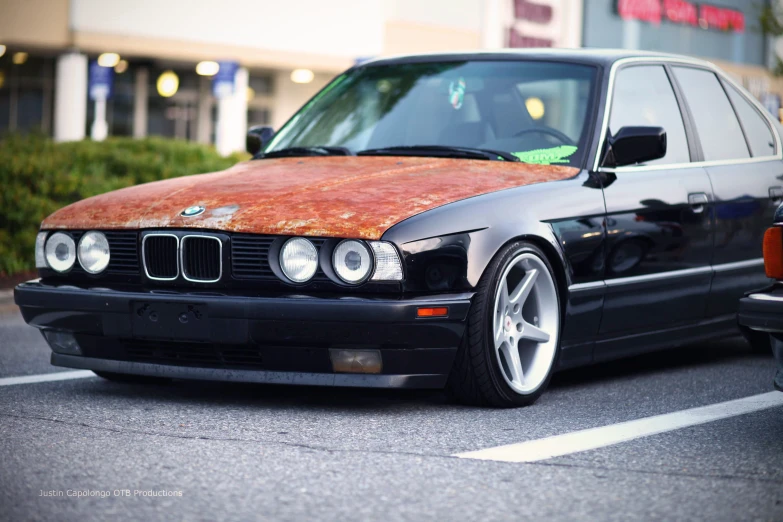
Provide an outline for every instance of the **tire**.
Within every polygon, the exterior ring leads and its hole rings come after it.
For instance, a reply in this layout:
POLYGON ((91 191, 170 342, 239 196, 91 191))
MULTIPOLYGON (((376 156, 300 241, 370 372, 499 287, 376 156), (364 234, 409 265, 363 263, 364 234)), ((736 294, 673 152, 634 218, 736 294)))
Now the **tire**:
POLYGON ((132 384, 166 384, 171 380, 163 377, 157 377, 110 372, 98 371, 92 371, 98 376, 106 380, 114 382, 132 384))
POLYGON ((546 389, 556 366, 559 355, 559 338, 562 314, 555 273, 545 254, 531 242, 519 241, 506 246, 494 257, 479 281, 467 320, 467 329, 457 353, 447 387, 455 399, 465 404, 503 408, 526 406, 534 403, 546 389), (518 292, 521 297, 515 302, 520 305, 518 314, 513 299, 514 291, 522 289, 522 282, 532 271, 533 286, 526 292, 518 292), (503 306, 502 281, 514 289, 509 291, 508 306, 503 306), (514 344, 520 372, 511 371, 514 344), (544 342, 544 334, 548 335, 548 340, 544 342), (502 309, 509 311, 497 313, 502 309))
POLYGON ((748 343, 753 353, 765 355, 772 355, 772 346, 769 333, 756 331, 741 325, 739 327, 742 335, 748 343))

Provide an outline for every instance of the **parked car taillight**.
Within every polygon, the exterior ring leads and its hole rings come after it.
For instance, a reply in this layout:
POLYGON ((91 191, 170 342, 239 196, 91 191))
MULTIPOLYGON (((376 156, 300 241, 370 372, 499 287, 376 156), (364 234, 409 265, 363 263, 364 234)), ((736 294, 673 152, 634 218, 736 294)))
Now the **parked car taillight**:
POLYGON ((783 227, 778 226, 774 226, 767 229, 764 236, 763 245, 763 253, 765 270, 767 277, 775 279, 783 279, 783 227))

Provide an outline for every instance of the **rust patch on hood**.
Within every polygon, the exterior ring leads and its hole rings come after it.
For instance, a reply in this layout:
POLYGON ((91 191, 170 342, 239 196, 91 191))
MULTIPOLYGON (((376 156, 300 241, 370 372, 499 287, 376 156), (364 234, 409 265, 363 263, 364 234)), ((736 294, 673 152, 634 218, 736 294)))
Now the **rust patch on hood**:
POLYGON ((513 162, 409 157, 317 157, 260 160, 244 162, 222 172, 177 178, 135 186, 86 199, 61 209, 44 220, 42 229, 82 229, 197 228, 249 233, 378 239, 394 224, 427 210, 470 197, 529 184, 566 179, 578 174, 577 168, 526 164, 513 162), (181 217, 182 210, 195 205, 207 207, 204 213, 194 217, 181 217))

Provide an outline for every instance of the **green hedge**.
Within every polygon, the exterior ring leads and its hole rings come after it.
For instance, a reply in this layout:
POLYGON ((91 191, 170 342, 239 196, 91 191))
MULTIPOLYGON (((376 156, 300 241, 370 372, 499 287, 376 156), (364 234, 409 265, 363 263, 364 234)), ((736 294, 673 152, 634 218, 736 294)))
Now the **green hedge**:
POLYGON ((223 170, 246 158, 243 154, 223 158, 211 147, 188 142, 157 138, 137 140, 128 138, 113 138, 101 143, 90 141, 58 143, 39 135, 10 135, 0 139, 0 276, 34 270, 34 241, 41 221, 52 212, 70 203, 98 194, 141 183, 193 174, 223 170))

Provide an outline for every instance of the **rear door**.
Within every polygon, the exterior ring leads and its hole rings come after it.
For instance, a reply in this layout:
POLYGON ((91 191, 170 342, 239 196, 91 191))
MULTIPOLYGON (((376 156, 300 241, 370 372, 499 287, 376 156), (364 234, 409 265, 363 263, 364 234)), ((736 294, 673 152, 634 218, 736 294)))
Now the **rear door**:
POLYGON ((715 245, 712 261, 714 273, 707 313, 709 317, 732 316, 736 313, 739 299, 745 291, 764 286, 767 282, 764 272, 761 247, 764 230, 772 223, 775 210, 783 197, 783 168, 778 157, 779 144, 770 122, 760 109, 733 85, 709 69, 685 66, 673 66, 672 70, 689 108, 697 135, 701 157, 711 181, 714 193, 715 245))
POLYGON ((608 173, 604 193, 607 212, 606 292, 604 310, 599 335, 605 339, 623 337, 623 342, 598 342, 595 352, 596 359, 615 357, 615 352, 633 350, 637 344, 630 340, 633 336, 695 322, 705 317, 710 286, 713 233, 710 209, 712 194, 710 181, 705 169, 690 162, 696 151, 687 138, 688 118, 683 117, 682 104, 666 66, 652 63, 632 63, 617 70, 613 89, 608 133, 615 133, 624 126, 661 126, 667 133, 667 152, 664 158, 643 164, 602 170, 608 173))

